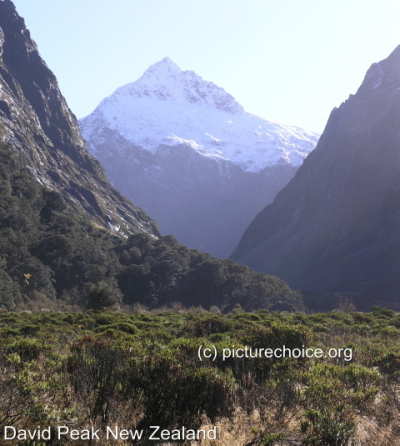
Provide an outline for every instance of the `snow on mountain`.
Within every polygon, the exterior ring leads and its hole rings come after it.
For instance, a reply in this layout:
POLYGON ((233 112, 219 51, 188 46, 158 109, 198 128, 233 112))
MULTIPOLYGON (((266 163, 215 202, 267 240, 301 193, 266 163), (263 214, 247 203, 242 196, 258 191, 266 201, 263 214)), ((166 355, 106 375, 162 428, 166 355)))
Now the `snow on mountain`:
POLYGON ((118 89, 109 97, 103 100, 92 114, 80 121, 81 130, 90 151, 101 161, 112 184, 156 220, 163 234, 172 234, 182 243, 222 258, 231 253, 248 224, 276 195, 292 178, 303 160, 316 145, 318 135, 297 128, 266 120, 247 112, 223 89, 203 79, 192 71, 182 71, 170 59, 166 58, 148 68, 140 79, 118 89))
POLYGON ((119 88, 109 97, 103 100, 92 115, 82 120, 85 136, 91 138, 95 136, 99 122, 134 144, 154 153, 160 144, 171 146, 185 143, 201 155, 216 160, 227 160, 249 172, 258 172, 268 166, 279 164, 287 164, 298 167, 311 150, 315 147, 319 135, 294 127, 266 120, 250 113, 245 112, 232 96, 211 82, 205 81, 192 71, 183 71, 168 57, 148 68, 141 78, 134 82, 119 88))

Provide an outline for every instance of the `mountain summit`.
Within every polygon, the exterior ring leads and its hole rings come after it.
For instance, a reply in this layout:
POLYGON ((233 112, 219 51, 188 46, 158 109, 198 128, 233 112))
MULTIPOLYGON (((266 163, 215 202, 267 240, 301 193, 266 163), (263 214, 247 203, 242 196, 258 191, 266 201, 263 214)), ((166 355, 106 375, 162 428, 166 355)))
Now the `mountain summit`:
POLYGON ((104 99, 91 115, 81 120, 81 127, 93 153, 97 154, 97 148, 93 141, 99 132, 99 125, 105 125, 128 141, 153 153, 161 143, 170 146, 185 144, 198 153, 218 161, 226 159, 246 171, 258 172, 266 167, 277 164, 299 166, 304 158, 315 146, 318 136, 301 129, 266 120, 246 112, 236 100, 222 88, 211 82, 205 81, 193 71, 182 71, 170 58, 165 58, 147 69, 141 78, 134 82, 119 88, 109 97, 104 99))
POLYGON ((227 257, 237 243, 245 228, 259 211, 274 198, 277 192, 290 180, 309 152, 315 147, 319 135, 297 128, 266 120, 244 111, 243 107, 223 89, 203 79, 192 71, 183 71, 167 57, 152 66, 136 81, 117 89, 110 97, 104 99, 92 114, 80 121, 81 130, 90 150, 103 164, 109 178, 116 187, 155 218, 164 234, 172 234, 182 243, 220 257, 227 257))
POLYGON ((361 293, 364 297, 400 309, 400 231, 399 227, 400 213, 400 46, 387 59, 372 65, 358 91, 338 108, 333 110, 318 144, 290 183, 279 193, 274 202, 263 210, 254 220, 244 234, 232 257, 260 271, 278 275, 296 288, 337 292, 343 291, 361 293))
POLYGON ((116 94, 126 94, 136 97, 144 97, 155 98, 165 101, 171 101, 180 103, 187 102, 191 104, 195 103, 235 114, 241 113, 245 110, 236 102, 234 98, 223 89, 210 82, 205 81, 199 76, 192 71, 183 71, 169 58, 167 57, 149 67, 140 79, 117 90, 116 94))

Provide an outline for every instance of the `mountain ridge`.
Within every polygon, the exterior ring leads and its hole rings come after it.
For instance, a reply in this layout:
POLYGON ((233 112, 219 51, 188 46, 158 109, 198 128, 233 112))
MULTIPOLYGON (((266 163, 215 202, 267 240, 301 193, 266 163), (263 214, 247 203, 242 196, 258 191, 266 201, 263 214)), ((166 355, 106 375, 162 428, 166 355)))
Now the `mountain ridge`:
POLYGON ((25 25, 24 21, 18 14, 11 0, 5 0, 0 3, 0 86, 0 111, 1 139, 14 147, 23 159, 26 167, 36 179, 40 183, 51 189, 61 192, 68 206, 76 212, 90 218, 94 223, 113 232, 127 235, 139 231, 144 231, 155 236, 159 235, 158 227, 144 212, 130 203, 116 190, 110 186, 98 161, 88 152, 82 139, 76 118, 71 112, 58 87, 57 79, 41 58, 37 47, 25 25))
POLYGON ((278 275, 295 288, 336 292, 353 292, 360 293, 367 298, 399 307, 399 300, 397 291, 400 287, 397 270, 400 266, 400 234, 396 222, 400 217, 400 211, 396 197, 400 196, 400 185, 398 180, 400 171, 400 75, 400 50, 398 46, 387 59, 371 66, 357 92, 332 111, 325 129, 316 148, 305 161, 292 180, 278 195, 273 203, 260 212, 247 229, 231 257, 259 271, 278 275))

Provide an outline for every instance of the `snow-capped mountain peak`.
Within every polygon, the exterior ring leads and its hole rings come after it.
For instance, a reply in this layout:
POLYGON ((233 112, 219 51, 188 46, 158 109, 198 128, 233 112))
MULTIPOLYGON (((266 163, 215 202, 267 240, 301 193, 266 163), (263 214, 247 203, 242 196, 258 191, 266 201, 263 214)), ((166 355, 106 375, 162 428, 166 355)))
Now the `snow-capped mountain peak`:
POLYGON ((179 66, 172 61, 169 57, 165 57, 165 58, 158 62, 152 65, 146 70, 141 79, 151 80, 152 79, 165 79, 170 76, 175 77, 181 73, 182 71, 179 66))
POLYGON ((210 82, 205 81, 193 71, 182 71, 170 58, 166 57, 160 61, 150 66, 140 78, 136 81, 118 89, 115 93, 117 95, 127 95, 138 98, 143 97, 155 98, 164 101, 170 101, 182 103, 196 104, 225 111, 232 114, 238 114, 244 111, 241 105, 236 102, 234 98, 223 89, 210 82))
POLYGON ((157 220, 163 234, 173 234, 182 243, 223 258, 227 257, 237 245, 239 238, 256 214, 274 199, 279 190, 290 180, 303 160, 316 144, 318 135, 298 128, 270 121, 246 112, 236 100, 222 88, 204 80, 192 71, 183 71, 170 59, 166 58, 149 67, 138 80, 119 89, 101 102, 93 113, 80 121, 81 129, 90 151, 98 157, 116 187, 157 220))
POLYGON ((243 107, 227 92, 213 83, 204 80, 192 71, 182 71, 170 58, 165 58, 148 68, 139 79, 116 90, 113 95, 103 100, 93 114, 80 121, 85 136, 88 140, 96 137, 99 127, 105 127, 118 134, 126 140, 147 151, 154 152, 166 146, 186 145, 204 157, 211 158, 218 162, 222 160, 233 163, 245 171, 257 172, 274 165, 284 165, 299 166, 307 155, 315 146, 318 139, 318 135, 293 127, 267 120, 244 111, 243 107))

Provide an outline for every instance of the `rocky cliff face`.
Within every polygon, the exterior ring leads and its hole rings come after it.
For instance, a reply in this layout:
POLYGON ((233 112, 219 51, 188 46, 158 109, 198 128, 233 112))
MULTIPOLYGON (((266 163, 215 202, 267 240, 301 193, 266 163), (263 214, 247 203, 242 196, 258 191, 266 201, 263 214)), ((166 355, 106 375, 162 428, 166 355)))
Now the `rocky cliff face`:
POLYGON ((141 231, 157 236, 159 234, 157 226, 142 210, 134 206, 109 184, 98 161, 87 151, 75 117, 71 112, 59 90, 56 78, 41 58, 36 45, 31 38, 22 18, 17 13, 11 0, 2 0, 0 4, 0 134, 2 140, 9 143, 19 154, 21 161, 36 179, 40 183, 51 189, 61 192, 67 204, 79 214, 89 217, 94 224, 118 233, 126 234, 141 231))
POLYGON ((400 83, 400 46, 387 59, 372 65, 357 93, 332 112, 326 127, 315 150, 311 153, 290 183, 279 193, 274 202, 259 213, 244 234, 232 257, 259 271, 277 275, 296 288, 337 292, 344 291, 361 293, 364 297, 400 309, 400 83))
POLYGON ((113 185, 155 218, 164 234, 172 234, 182 243, 223 258, 227 257, 237 244, 242 233, 254 217, 292 177, 303 160, 315 146, 318 135, 297 128, 266 120, 246 112, 224 89, 204 80, 192 71, 182 71, 171 59, 166 58, 148 68, 140 79, 118 89, 109 97, 104 99, 92 114, 80 121, 83 136, 87 141, 89 150, 101 161, 113 185))

